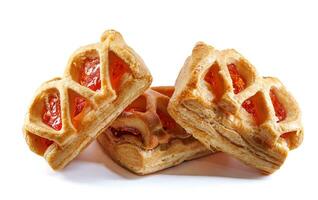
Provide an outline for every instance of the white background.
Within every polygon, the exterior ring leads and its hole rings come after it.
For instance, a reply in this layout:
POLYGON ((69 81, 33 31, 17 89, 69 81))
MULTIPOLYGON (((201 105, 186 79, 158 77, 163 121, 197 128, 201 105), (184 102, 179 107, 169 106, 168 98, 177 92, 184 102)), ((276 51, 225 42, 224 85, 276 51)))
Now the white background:
POLYGON ((174 2, 161 0, 156 2, 126 1, 110 1, 65 2, 23 1, 0 1, 0 83, 1 87, 0 108, 1 137, 0 154, 0 199, 57 199, 67 197, 74 199, 92 199, 143 198, 147 199, 168 198, 247 199, 301 199, 306 198, 317 199, 317 151, 317 108, 318 64, 317 60, 318 34, 317 28, 318 8, 314 1, 259 2, 253 1, 218 1, 184 1, 174 2), (203 158, 148 176, 141 177, 132 174, 118 166, 107 157, 95 143, 90 146, 64 170, 59 172, 52 171, 44 160, 29 151, 22 135, 22 126, 27 107, 37 87, 44 81, 62 74, 70 54, 81 45, 97 42, 102 32, 111 27, 121 32, 128 44, 134 48, 144 59, 154 78, 153 85, 172 85, 185 59, 189 55, 194 44, 200 40, 220 48, 235 48, 253 63, 262 75, 279 77, 294 95, 302 108, 305 131, 305 139, 301 147, 291 152, 287 160, 281 169, 271 176, 262 176, 254 170, 223 154, 203 158))

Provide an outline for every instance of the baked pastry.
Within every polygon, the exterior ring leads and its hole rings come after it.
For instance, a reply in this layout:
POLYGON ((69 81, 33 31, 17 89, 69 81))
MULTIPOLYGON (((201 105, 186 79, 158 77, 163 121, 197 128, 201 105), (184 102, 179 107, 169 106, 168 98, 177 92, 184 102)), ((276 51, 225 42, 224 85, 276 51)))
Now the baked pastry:
POLYGON ((200 141, 208 147, 214 149, 214 148, 232 155, 246 163, 259 169, 265 173, 271 173, 278 169, 283 163, 289 151, 299 146, 303 139, 303 128, 301 122, 301 117, 300 110, 295 100, 278 79, 270 77, 262 77, 258 75, 256 69, 241 55, 233 49, 219 51, 210 46, 200 42, 194 48, 192 54, 186 61, 176 81, 175 90, 168 107, 168 111, 175 120, 179 124, 200 141))
POLYGON ((105 129, 127 106, 147 89, 151 85, 152 78, 142 59, 129 47, 125 43, 120 33, 113 30, 108 30, 103 34, 99 43, 86 46, 77 50, 70 58, 63 77, 53 79, 44 83, 37 91, 27 113, 23 129, 27 143, 32 151, 44 157, 53 169, 61 169, 73 159, 105 129))
POLYGON ((98 141, 107 154, 115 161, 132 172, 139 174, 149 174, 178 164, 186 160, 188 160, 212 153, 214 150, 210 151, 203 145, 195 139, 174 121, 169 115, 167 111, 167 106, 171 95, 174 89, 173 87, 154 87, 148 90, 125 109, 117 119, 110 125, 108 129, 97 138, 98 141))

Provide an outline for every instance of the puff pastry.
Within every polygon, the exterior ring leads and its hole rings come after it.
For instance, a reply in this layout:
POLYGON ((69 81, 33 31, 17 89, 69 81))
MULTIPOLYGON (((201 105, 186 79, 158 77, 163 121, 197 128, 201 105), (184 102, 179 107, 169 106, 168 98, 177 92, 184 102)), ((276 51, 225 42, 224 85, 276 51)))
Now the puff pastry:
POLYGON ((32 151, 44 157, 53 169, 60 169, 67 165, 74 158, 102 132, 106 129, 109 124, 134 100, 146 90, 151 85, 152 78, 142 59, 129 47, 125 43, 120 33, 113 30, 109 30, 103 33, 100 43, 85 46, 77 50, 70 58, 63 77, 53 79, 44 83, 37 91, 27 113, 23 129, 27 143, 32 151))
POLYGON ((301 122, 301 115, 300 110, 295 100, 278 79, 270 77, 263 77, 259 76, 256 70, 249 61, 233 49, 219 51, 210 46, 200 42, 194 48, 191 55, 186 61, 176 81, 175 90, 168 107, 168 111, 173 118, 184 128, 196 138, 208 147, 213 149, 215 148, 219 150, 230 154, 250 165, 255 167, 266 173, 272 173, 282 165, 289 151, 299 146, 303 139, 303 128, 301 122))
POLYGON ((178 164, 186 160, 188 160, 212 153, 215 150, 210 151, 203 145, 195 139, 174 121, 167 112, 167 106, 171 95, 174 89, 173 87, 155 87, 148 90, 125 109, 117 119, 110 125, 108 129, 97 138, 101 146, 110 157, 124 167, 137 174, 149 174, 178 164))

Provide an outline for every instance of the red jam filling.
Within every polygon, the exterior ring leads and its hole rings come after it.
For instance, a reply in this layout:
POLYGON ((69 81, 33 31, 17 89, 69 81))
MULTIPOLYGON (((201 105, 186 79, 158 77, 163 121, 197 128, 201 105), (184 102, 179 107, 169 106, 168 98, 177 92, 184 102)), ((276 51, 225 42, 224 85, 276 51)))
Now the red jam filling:
POLYGON ((287 115, 286 111, 284 107, 280 101, 278 99, 273 88, 272 90, 271 88, 270 92, 270 96, 275 112, 275 114, 278 119, 277 123, 278 122, 279 122, 285 119, 287 115))
POLYGON ((216 102, 220 100, 224 92, 224 82, 222 78, 219 74, 219 67, 217 63, 214 63, 210 68, 209 70, 205 76, 204 80, 208 83, 209 83, 213 94, 214 94, 215 98, 214 101, 216 102))
POLYGON ((176 127, 176 125, 175 121, 170 117, 171 116, 159 110, 157 110, 157 113, 159 117, 163 127, 163 129, 172 129, 176 127))
POLYGON ((48 97, 47 102, 45 102, 45 105, 42 118, 42 121, 49 126, 58 131, 61 130, 62 127, 61 114, 60 102, 59 95, 56 93, 52 94, 51 93, 48 97))
MULTIPOLYGON (((82 66, 80 70, 80 84, 89 88, 94 91, 98 91, 101 89, 100 68, 100 60, 98 57, 92 58, 87 57, 83 62, 82 66)), ((129 66, 121 59, 114 53, 110 51, 109 54, 109 70, 111 83, 115 91, 117 91, 120 85, 122 75, 130 70, 129 66)), ((87 104, 85 99, 81 97, 75 97, 75 104, 74 108, 73 117, 76 121, 81 116, 80 114, 83 110, 87 104)))
POLYGON ((246 111, 252 115, 255 121, 259 121, 256 119, 258 119, 257 117, 255 105, 252 99, 250 98, 246 100, 245 100, 242 105, 242 106, 246 111))
POLYGON ((75 104, 74 108, 73 117, 75 117, 80 114, 86 105, 86 100, 84 98, 80 97, 75 97, 75 104))
POLYGON ((146 112, 146 104, 147 104, 145 96, 142 95, 140 96, 135 100, 127 107, 125 109, 126 112, 146 112))
POLYGON ((245 82, 243 78, 239 73, 235 64, 228 64, 227 66, 231 77, 234 90, 234 93, 237 94, 242 91, 245 87, 245 82))
POLYGON ((89 88, 94 91, 96 91, 100 90, 101 86, 100 73, 100 61, 98 57, 94 58, 90 58, 88 57, 83 61, 83 65, 81 66, 80 73, 80 84, 89 88))
POLYGON ((38 150, 43 153, 44 153, 49 146, 53 144, 53 141, 48 140, 48 139, 37 136, 34 137, 35 142, 37 145, 38 150))
MULTIPOLYGON (((99 91, 101 87, 100 72, 100 61, 98 57, 92 58, 88 57, 84 59, 84 60, 80 70, 80 84, 89 88, 94 91, 99 91)), ((77 116, 81 113, 84 108, 86 104, 86 100, 84 98, 80 97, 76 97, 75 100, 75 104, 74 108, 73 117, 77 116)))
POLYGON ((38 142, 36 143, 44 149, 47 149, 52 143, 53 145, 53 141, 49 140, 45 138, 38 137, 36 142, 38 142))
POLYGON ((118 90, 120 86, 122 76, 126 73, 131 71, 130 70, 129 65, 126 63, 112 51, 109 51, 108 58, 109 56, 109 70, 110 78, 112 86, 115 91, 119 91, 118 90))
POLYGON ((298 132, 295 131, 290 131, 292 132, 287 132, 282 134, 280 137, 285 140, 285 141, 290 149, 293 149, 296 145, 297 147, 297 139, 295 137, 296 137, 296 133, 298 132), (296 141, 294 140, 296 139, 296 141))
POLYGON ((259 95, 260 94, 257 94, 249 98, 242 103, 242 107, 250 114, 251 114, 256 124, 259 125, 264 121, 266 116, 264 112, 261 107, 260 102, 261 101, 259 95))
POLYGON ((43 138, 32 133, 29 132, 27 133, 28 139, 31 143, 34 148, 34 149, 38 154, 43 155, 49 146, 53 144, 53 141, 49 140, 45 138, 43 138))

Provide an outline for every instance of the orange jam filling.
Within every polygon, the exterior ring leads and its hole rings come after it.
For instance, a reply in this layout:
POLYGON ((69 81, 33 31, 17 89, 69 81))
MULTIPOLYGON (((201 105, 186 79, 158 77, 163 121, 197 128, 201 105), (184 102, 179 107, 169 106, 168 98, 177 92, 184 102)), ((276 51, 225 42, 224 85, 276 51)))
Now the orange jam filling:
POLYGON ((206 75, 205 76, 204 80, 208 83, 209 83, 213 94, 214 94, 215 98, 214 101, 216 102, 220 100, 224 92, 224 82, 222 78, 219 73, 219 67, 217 63, 214 63, 210 68, 206 75))
POLYGON ((266 117, 266 112, 263 107, 264 102, 262 102, 262 100, 260 96, 261 94, 258 93, 253 96, 249 98, 242 103, 242 107, 250 114, 251 114, 256 124, 256 125, 260 125, 261 123, 265 121, 266 117))
MULTIPOLYGON (((80 84, 89 88, 94 91, 98 91, 101 89, 100 68, 100 60, 98 57, 94 58, 87 57, 84 61, 82 66, 80 70, 80 84)), ((109 70, 111 83, 116 92, 119 88, 122 75, 130 70, 129 66, 121 59, 114 53, 110 51, 109 54, 109 70)), ((74 108, 73 117, 77 122, 81 116, 80 114, 83 110, 87 104, 85 99, 81 97, 75 97, 75 104, 74 108)))
POLYGON ((52 143, 53 145, 53 141, 46 139, 47 138, 38 137, 36 143, 37 141, 38 146, 41 147, 46 150, 52 143))
POLYGON ((270 92, 270 96, 275 112, 275 114, 278 119, 277 123, 278 122, 279 122, 285 119, 287 115, 286 111, 284 107, 280 101, 278 99, 273 88, 272 90, 271 88, 270 92))
POLYGON ((82 97, 77 96, 76 98, 75 96, 74 103, 72 118, 73 116, 73 122, 75 126, 76 128, 78 124, 78 123, 80 120, 82 116, 82 112, 87 104, 86 100, 82 97))
POLYGON ((171 116, 159 110, 157 110, 157 113, 159 117, 163 127, 163 129, 171 129, 176 128, 176 122, 170 117, 171 116))
POLYGON ((227 66, 231 77, 234 90, 234 93, 237 94, 242 91, 245 87, 245 82, 243 78, 239 73, 235 64, 228 64, 227 66))
POLYGON ((53 94, 50 94, 48 97, 47 102, 45 102, 45 105, 42 118, 42 121, 49 126, 58 131, 59 129, 60 131, 62 127, 61 112, 59 95, 56 93, 53 94))
POLYGON ((36 153, 43 156, 43 155, 49 146, 53 144, 53 141, 41 137, 29 132, 27 132, 27 136, 30 143, 33 147, 33 151, 34 149, 36 153))
POLYGON ((85 107, 86 103, 85 99, 81 97, 76 97, 75 100, 75 107, 74 111, 73 116, 77 116, 83 109, 85 107))
POLYGON ((286 142, 288 147, 291 149, 292 149, 297 146, 298 141, 299 140, 295 138, 297 137, 296 134, 298 132, 294 131, 290 131, 290 132, 283 133, 280 137, 281 138, 286 142))
MULTIPOLYGON (((98 57, 94 58, 91 58, 87 57, 83 62, 83 63, 80 70, 80 81, 79 81, 81 85, 85 86, 94 91, 99 91, 101 87, 100 72, 100 61, 98 57)), ((80 97, 76 97, 75 100, 74 110, 73 114, 73 118, 77 117, 82 111, 84 108, 86 104, 86 100, 84 98, 80 97)))
POLYGON ((145 96, 142 95, 140 96, 135 100, 127 107, 126 107, 124 111, 129 112, 146 112, 146 104, 147 104, 145 96))
POLYGON ((118 91, 120 86, 122 76, 126 73, 131 71, 130 70, 129 65, 126 63, 112 51, 109 51, 108 58, 109 56, 109 69, 110 79, 112 86, 115 91, 118 91))
POLYGON ((94 91, 96 91, 100 90, 101 86, 100 73, 100 61, 98 57, 94 58, 91 58, 87 57, 84 61, 82 67, 81 65, 80 74, 80 84, 89 88, 94 91))
POLYGON ((259 121, 257 115, 255 104, 252 97, 248 99, 243 102, 242 106, 246 111, 252 115, 257 124, 258 124, 257 121, 259 121))

